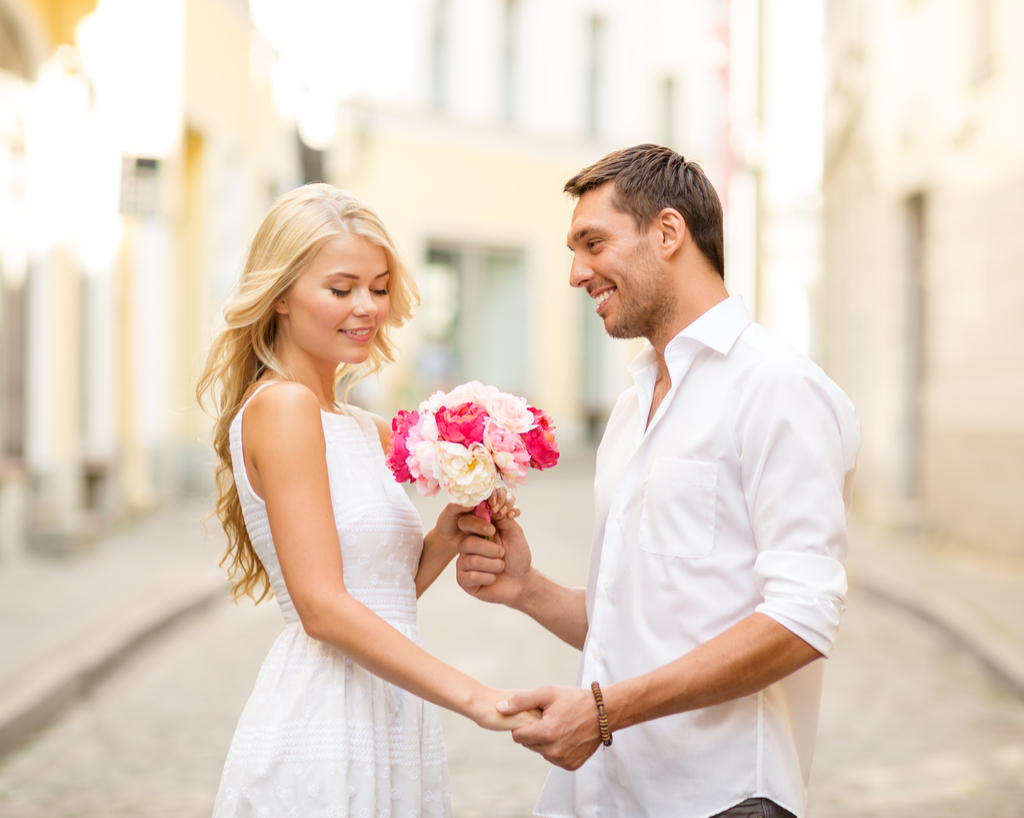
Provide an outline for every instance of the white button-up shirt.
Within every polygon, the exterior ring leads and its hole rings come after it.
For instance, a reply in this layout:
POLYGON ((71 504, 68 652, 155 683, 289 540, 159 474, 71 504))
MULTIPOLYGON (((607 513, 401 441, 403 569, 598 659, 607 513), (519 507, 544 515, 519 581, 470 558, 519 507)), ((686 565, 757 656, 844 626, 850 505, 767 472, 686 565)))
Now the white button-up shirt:
MULTIPOLYGON (((589 627, 577 683, 606 685, 650 672, 688 653, 756 611, 773 618, 827 657, 835 638, 846 595, 845 560, 852 479, 860 440, 858 419, 850 400, 816 365, 750 319, 741 301, 733 296, 708 311, 667 344, 665 355, 672 386, 646 427, 658 370, 654 349, 648 346, 629 366, 636 385, 621 396, 612 412, 597 456, 595 534, 586 600, 589 627)), ((613 746, 600 748, 576 773, 553 768, 535 810, 538 816, 605 816, 706 818, 752 797, 766 797, 802 817, 819 710, 823 662, 816 661, 760 692, 727 703, 653 720, 615 732, 613 746)))

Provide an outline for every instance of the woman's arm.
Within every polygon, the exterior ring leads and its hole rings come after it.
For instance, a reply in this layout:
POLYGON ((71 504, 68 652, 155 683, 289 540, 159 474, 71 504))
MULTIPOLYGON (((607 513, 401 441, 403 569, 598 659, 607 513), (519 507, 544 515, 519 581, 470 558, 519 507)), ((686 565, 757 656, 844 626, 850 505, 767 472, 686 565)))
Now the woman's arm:
MULTIPOLYGON (((420 560, 415 578, 415 583, 417 599, 429 587, 458 553, 458 543, 462 536, 457 524, 457 515, 465 512, 461 507, 450 505, 442 511, 435 528, 425 535, 420 560)), ((387 422, 380 416, 368 412, 376 426, 383 451, 387 452, 391 430, 387 422)))
POLYGON ((415 579, 417 598, 428 588, 458 554, 458 545, 463 535, 457 524, 458 517, 465 513, 465 509, 457 505, 449 503, 442 511, 434 528, 425 535, 420 559, 415 579))
POLYGON ((333 646, 376 675, 420 697, 461 714, 490 729, 509 729, 533 719, 514 721, 498 714, 494 706, 508 695, 485 686, 427 653, 345 591, 343 565, 330 496, 319 402, 311 391, 299 383, 285 382, 263 390, 247 407, 243 425, 246 455, 266 503, 269 522, 284 580, 306 632, 312 637, 333 646))

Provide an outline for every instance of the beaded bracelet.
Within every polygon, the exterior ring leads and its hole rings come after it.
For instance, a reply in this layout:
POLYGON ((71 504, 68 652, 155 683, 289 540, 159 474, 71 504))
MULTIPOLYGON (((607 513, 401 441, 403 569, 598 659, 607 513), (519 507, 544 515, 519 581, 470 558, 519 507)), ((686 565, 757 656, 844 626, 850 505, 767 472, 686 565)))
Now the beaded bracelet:
POLYGON ((607 716, 605 712, 603 698, 599 684, 595 681, 591 686, 592 691, 597 704, 600 739, 605 746, 610 746, 612 743, 612 737, 607 716))

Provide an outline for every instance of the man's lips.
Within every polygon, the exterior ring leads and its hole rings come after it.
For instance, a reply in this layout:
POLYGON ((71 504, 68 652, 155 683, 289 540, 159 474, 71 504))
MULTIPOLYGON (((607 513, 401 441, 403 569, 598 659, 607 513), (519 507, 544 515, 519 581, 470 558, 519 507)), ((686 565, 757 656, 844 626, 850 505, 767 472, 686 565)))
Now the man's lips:
POLYGON ((596 300, 596 313, 601 314, 606 306, 609 299, 617 289, 614 287, 608 287, 597 290, 590 296, 596 300))

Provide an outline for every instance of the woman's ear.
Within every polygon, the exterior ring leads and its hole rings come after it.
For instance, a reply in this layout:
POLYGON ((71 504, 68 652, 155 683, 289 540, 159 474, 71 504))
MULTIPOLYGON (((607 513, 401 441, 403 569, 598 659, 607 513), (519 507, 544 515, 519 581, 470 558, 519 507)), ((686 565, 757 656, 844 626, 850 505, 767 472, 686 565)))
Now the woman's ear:
POLYGON ((273 310, 278 314, 284 315, 289 314, 289 311, 287 301, 283 298, 277 302, 273 310))

